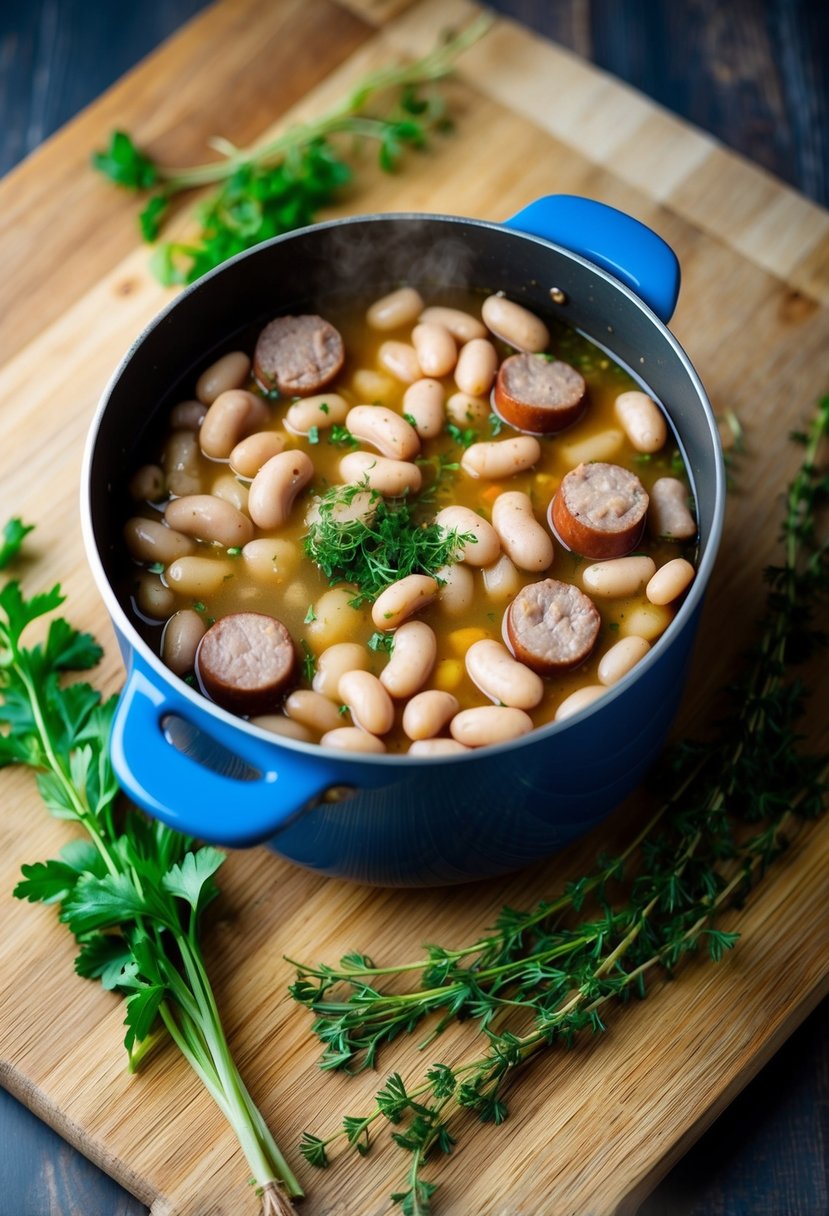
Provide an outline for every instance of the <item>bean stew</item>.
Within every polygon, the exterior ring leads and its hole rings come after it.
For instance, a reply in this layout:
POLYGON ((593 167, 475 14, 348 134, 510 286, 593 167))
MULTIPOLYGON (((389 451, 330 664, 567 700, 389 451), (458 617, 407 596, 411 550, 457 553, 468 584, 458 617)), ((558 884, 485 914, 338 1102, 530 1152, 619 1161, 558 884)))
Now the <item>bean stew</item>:
POLYGON ((443 755, 513 739, 589 705, 641 661, 669 625, 695 574, 697 529, 688 474, 666 413, 628 373, 586 337, 503 296, 447 291, 432 299, 405 285, 368 304, 273 318, 252 335, 251 344, 207 364, 167 416, 165 433, 128 485, 134 509, 122 532, 128 558, 120 593, 140 631, 172 671, 219 704, 277 734, 352 751, 443 755))

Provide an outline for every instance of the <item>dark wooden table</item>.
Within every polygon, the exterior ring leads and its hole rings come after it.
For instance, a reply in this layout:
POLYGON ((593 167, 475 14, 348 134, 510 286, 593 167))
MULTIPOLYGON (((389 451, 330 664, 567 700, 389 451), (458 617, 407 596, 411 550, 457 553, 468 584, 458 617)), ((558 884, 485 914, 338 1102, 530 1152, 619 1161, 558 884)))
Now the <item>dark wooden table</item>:
MULTIPOLYGON (((823 204, 829 204, 829 3, 807 0, 613 0, 494 0, 492 6, 553 38, 697 124, 823 204)), ((829 1005, 823 1004, 645 1202, 639 1216, 827 1216, 829 1209, 829 1005)), ((140 4, 101 4, 79 0, 1 0, 0 15, 0 173, 4 173, 203 6, 205 0, 145 0, 140 4)), ((0 1089, 0 1216, 143 1216, 146 1209, 0 1089)), ((820 908, 809 931, 827 931, 827 909, 820 908)))

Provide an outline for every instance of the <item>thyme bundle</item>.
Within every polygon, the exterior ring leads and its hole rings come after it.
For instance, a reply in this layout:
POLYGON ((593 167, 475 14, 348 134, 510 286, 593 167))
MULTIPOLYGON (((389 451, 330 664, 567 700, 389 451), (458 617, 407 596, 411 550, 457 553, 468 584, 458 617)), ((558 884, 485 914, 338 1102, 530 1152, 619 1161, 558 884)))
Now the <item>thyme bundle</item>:
POLYGON ((330 1146, 341 1139, 363 1156, 369 1151, 377 1125, 393 1124, 392 1139, 410 1155, 404 1188, 392 1196, 406 1216, 426 1216, 436 1184, 423 1175, 429 1155, 453 1151, 459 1114, 472 1110, 482 1122, 502 1123, 508 1112, 504 1096, 510 1078, 544 1048, 572 1044, 583 1032, 602 1033, 609 1004, 646 995, 648 983, 703 946, 715 962, 736 944, 739 934, 716 927, 717 915, 741 902, 786 845, 786 834, 798 819, 821 815, 829 786, 829 757, 799 751, 798 721, 804 708, 805 687, 789 670, 827 642, 815 618, 829 591, 829 546, 825 513, 829 500, 829 475, 816 466, 818 449, 829 433, 829 396, 821 401, 808 433, 792 436, 806 447, 802 464, 788 491, 782 529, 783 561, 765 572, 769 590, 757 640, 729 694, 735 710, 713 741, 683 743, 670 754, 662 774, 668 794, 649 822, 617 857, 600 856, 593 872, 567 884, 561 895, 526 912, 504 907, 494 927, 471 944, 455 949, 429 945, 422 959, 379 967, 365 954, 352 952, 336 966, 299 964, 291 995, 314 1013, 313 1029, 323 1045, 320 1067, 355 1071, 375 1065, 381 1046, 433 1019, 425 1047, 454 1020, 474 1020, 485 1040, 485 1049, 456 1064, 435 1063, 414 1083, 391 1073, 367 1114, 347 1117, 325 1138, 306 1132, 300 1150, 313 1165, 327 1166, 330 1146), (383 978, 412 976, 415 982, 404 992, 382 990, 383 978))
POLYGON ((265 240, 312 223, 322 207, 333 202, 341 188, 352 179, 352 169, 344 153, 342 138, 377 142, 380 169, 391 174, 399 167, 407 150, 424 148, 431 134, 452 129, 444 101, 433 86, 450 73, 458 56, 487 32, 493 19, 483 13, 458 34, 451 35, 424 57, 410 64, 382 69, 359 82, 349 95, 319 119, 291 127, 280 136, 240 149, 224 138, 214 138, 210 144, 225 159, 187 168, 168 168, 147 157, 124 131, 113 131, 108 148, 93 154, 92 165, 118 186, 137 192, 152 191, 138 218, 143 239, 152 243, 159 235, 175 195, 202 186, 220 184, 220 190, 198 209, 199 233, 193 240, 161 243, 152 260, 152 270, 164 285, 192 282, 230 257, 265 240), (370 114, 366 108, 379 97, 390 99, 385 114, 370 114))

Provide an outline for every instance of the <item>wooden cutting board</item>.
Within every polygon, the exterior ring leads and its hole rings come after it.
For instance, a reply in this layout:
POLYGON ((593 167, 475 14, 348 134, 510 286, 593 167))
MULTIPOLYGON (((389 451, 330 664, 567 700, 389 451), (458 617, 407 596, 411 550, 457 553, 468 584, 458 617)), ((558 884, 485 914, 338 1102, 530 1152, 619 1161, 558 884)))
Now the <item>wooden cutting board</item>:
MULTIPOLYGON (((710 721, 713 691, 729 678, 761 599, 761 568, 774 558, 782 491, 798 459, 786 437, 829 384, 829 215, 600 71, 504 20, 468 55, 450 92, 458 130, 391 178, 365 166, 337 213, 393 209, 444 211, 500 219, 544 192, 589 194, 632 212, 666 237, 683 262, 684 284, 674 328, 702 375, 717 410, 735 409, 746 427, 749 449, 709 600, 681 727, 700 730, 710 721)), ((147 251, 137 246, 133 201, 90 173, 87 157, 118 124, 167 164, 193 161, 213 133, 243 144, 276 126, 322 111, 368 68, 429 48, 439 31, 475 11, 463 0, 226 0, 190 24, 1 184, 0 519, 17 513, 38 525, 22 570, 29 590, 63 582, 73 622, 98 634, 108 651, 98 679, 111 692, 123 677, 112 633, 85 564, 78 527, 78 486, 82 443, 99 394, 123 350, 168 297, 147 272, 147 251)), ((644 1004, 613 1012, 604 1038, 539 1061, 512 1089, 512 1116, 503 1128, 466 1126, 461 1150, 440 1165, 440 1210, 445 1216, 629 1212, 829 989, 829 820, 803 831, 743 911, 727 919, 745 938, 721 966, 692 961, 644 1004)), ((304 1212, 376 1216, 399 1183, 405 1158, 393 1145, 318 1173, 294 1151, 302 1129, 328 1132, 341 1114, 365 1109, 379 1078, 321 1075, 306 1013, 285 997, 291 973, 281 956, 334 960, 349 947, 365 948, 381 961, 412 957, 424 939, 454 945, 491 922, 503 902, 525 907, 589 866, 596 851, 628 838, 641 812, 635 797, 606 827, 562 855, 514 878, 446 891, 375 891, 294 870, 263 849, 233 855, 222 874, 223 895, 205 945, 230 1040, 251 1091, 309 1191, 304 1212)), ((45 814, 28 773, 5 772, 0 823, 0 1081, 151 1207, 156 1216, 240 1216, 257 1211, 244 1161, 207 1095, 170 1046, 158 1051, 137 1078, 126 1074, 119 1000, 72 974, 73 945, 50 909, 19 904, 9 897, 22 863, 54 855, 71 831, 45 814)), ((413 1045, 401 1045, 384 1063, 412 1075, 424 1066, 413 1045)), ((472 1030, 437 1044, 431 1055, 450 1061, 470 1047, 472 1030)), ((811 708, 814 740, 826 744, 827 698, 811 708)))

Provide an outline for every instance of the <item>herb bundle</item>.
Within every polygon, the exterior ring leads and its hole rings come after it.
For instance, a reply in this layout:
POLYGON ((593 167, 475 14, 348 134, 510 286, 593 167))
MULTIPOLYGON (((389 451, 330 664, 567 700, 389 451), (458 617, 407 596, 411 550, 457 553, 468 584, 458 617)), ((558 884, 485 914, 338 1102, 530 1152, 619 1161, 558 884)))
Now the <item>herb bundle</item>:
MULTIPOLYGON (((8 581, 0 591, 0 719, 9 728, 0 737, 0 767, 17 764, 34 768, 41 797, 52 815, 75 823, 86 835, 64 846, 59 858, 25 865, 14 895, 21 899, 54 905, 77 943, 76 973, 120 994, 126 999, 125 1044, 133 1071, 165 1029, 201 1080, 235 1132, 262 1197, 262 1214, 285 1216, 293 1210, 290 1199, 303 1193, 247 1090, 231 1056, 201 951, 199 929, 202 912, 218 893, 214 877, 225 856, 131 810, 121 817, 116 812, 117 786, 110 766, 108 743, 115 698, 103 702, 98 691, 84 681, 66 682, 65 676, 91 669, 101 658, 101 649, 90 635, 78 632, 63 617, 52 618, 44 643, 26 648, 21 639, 29 624, 57 610, 64 601, 59 588, 25 599, 18 581, 8 581)), ((15 519, 5 529, 0 568, 13 559, 28 529, 15 519)))
POLYGON ((366 480, 355 484, 333 487, 317 502, 305 541, 305 553, 332 583, 343 582, 355 584, 357 591, 351 603, 356 607, 373 600, 390 584, 411 574, 436 575, 441 568, 455 561, 463 544, 476 542, 473 534, 445 530, 435 523, 416 522, 418 500, 399 499, 387 502, 379 492, 368 490, 366 480), (357 519, 349 508, 361 508, 357 519))
POLYGON ((158 236, 174 195, 194 188, 221 183, 220 191, 204 203, 198 214, 201 231, 193 241, 162 243, 152 261, 153 270, 164 285, 192 282, 228 258, 263 241, 314 222, 320 209, 334 200, 340 188, 352 179, 352 169, 343 154, 342 137, 378 143, 380 168, 389 173, 397 170, 407 149, 423 149, 431 133, 451 129, 444 102, 431 85, 448 75, 459 55, 482 36, 492 23, 485 14, 414 63, 385 69, 364 78, 347 97, 319 119, 290 128, 280 136, 240 150, 226 139, 213 139, 212 145, 225 159, 189 168, 167 168, 146 157, 125 132, 113 132, 107 150, 93 154, 92 165, 115 183, 133 191, 154 191, 138 217, 143 238, 153 242, 158 236), (381 96, 393 97, 384 116, 368 114, 367 106, 381 96))
POLYGON ((713 741, 684 743, 669 756, 662 774, 667 796, 649 822, 619 856, 599 858, 595 871, 567 884, 561 895, 526 912, 504 907, 494 927, 465 948, 427 947, 424 958, 392 966, 376 966, 366 954, 350 953, 337 966, 296 964, 298 974, 291 995, 315 1014, 313 1028, 324 1047, 320 1067, 355 1071, 375 1065, 380 1047, 432 1017, 425 1047, 454 1020, 475 1020, 487 1043, 483 1051, 455 1064, 435 1063, 412 1083, 393 1073, 377 1094, 374 1107, 362 1116, 349 1116, 325 1139, 306 1132, 301 1149, 311 1164, 327 1166, 329 1145, 341 1139, 365 1156, 379 1120, 394 1124, 392 1139, 410 1155, 405 1188, 392 1196, 407 1216, 428 1214, 436 1184, 422 1175, 429 1154, 453 1151, 458 1114, 473 1110, 481 1121, 501 1124, 508 1114, 504 1093, 511 1076, 545 1047, 571 1045, 582 1032, 601 1033, 609 1003, 645 996, 649 981, 674 969, 683 957, 704 947, 715 962, 736 943, 738 934, 715 927, 719 912, 741 902, 785 846, 787 833, 798 819, 822 814, 829 785, 829 757, 799 752, 797 724, 804 705, 805 688, 788 670, 826 642, 814 619, 829 590, 829 538, 826 534, 829 475, 816 467, 817 449, 829 434, 829 396, 822 401, 808 434, 794 436, 806 446, 802 465, 788 492, 782 531, 784 562, 767 570, 768 596, 757 639, 738 681, 728 690, 734 710, 713 741), (380 987, 384 978, 398 982, 394 991, 380 987), (415 976, 415 982, 400 992, 404 977, 415 976))

